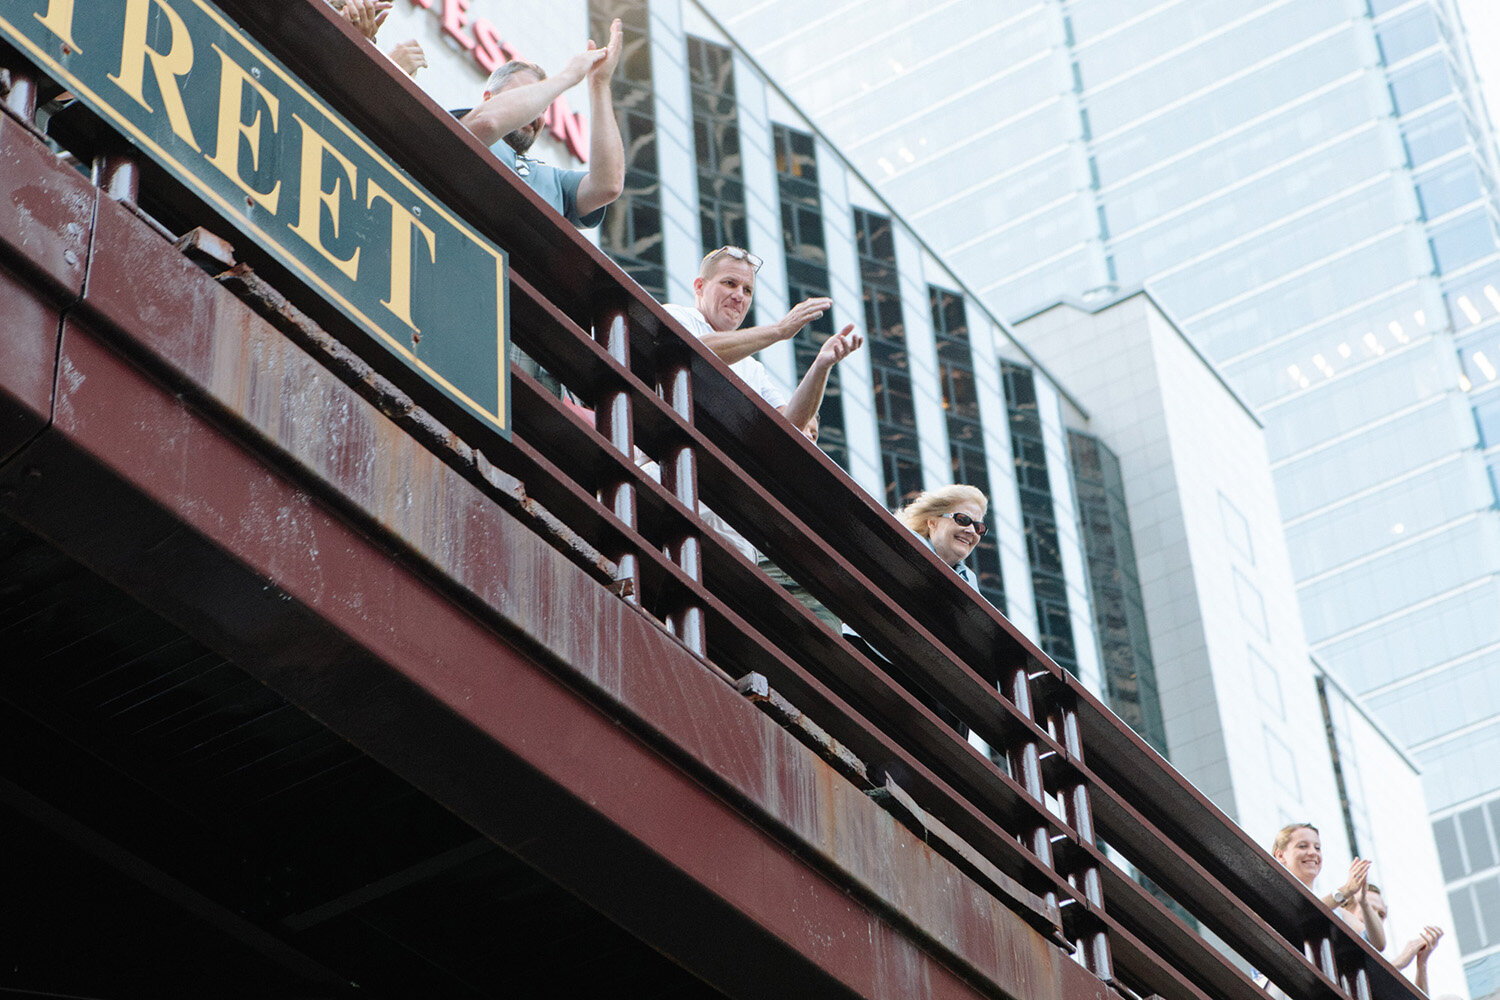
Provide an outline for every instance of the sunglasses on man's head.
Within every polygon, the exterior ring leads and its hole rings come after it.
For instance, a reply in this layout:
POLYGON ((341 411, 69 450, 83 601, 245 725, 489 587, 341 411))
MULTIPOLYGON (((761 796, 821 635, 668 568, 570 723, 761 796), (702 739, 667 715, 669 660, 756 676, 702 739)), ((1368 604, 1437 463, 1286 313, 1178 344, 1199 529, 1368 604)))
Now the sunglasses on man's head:
POLYGON ((973 518, 965 513, 956 511, 942 514, 938 516, 952 519, 961 528, 971 528, 981 537, 986 534, 988 528, 985 522, 973 518))
POLYGON ((758 272, 763 263, 762 258, 741 248, 732 246, 724 246, 708 254, 707 261, 711 262, 721 256, 727 256, 733 259, 745 262, 754 272, 758 272))

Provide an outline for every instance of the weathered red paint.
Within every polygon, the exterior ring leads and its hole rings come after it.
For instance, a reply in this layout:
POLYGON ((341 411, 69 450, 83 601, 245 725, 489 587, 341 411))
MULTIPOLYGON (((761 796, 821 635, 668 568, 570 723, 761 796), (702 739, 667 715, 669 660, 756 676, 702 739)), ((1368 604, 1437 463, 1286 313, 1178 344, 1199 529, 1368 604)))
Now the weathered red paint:
POLYGON ((62 305, 81 296, 91 218, 98 191, 75 171, 60 169, 53 155, 22 125, 8 114, 0 114, 0 190, 8 195, 0 200, 0 245, 8 250, 14 263, 45 282, 62 305))
MULTIPOLYGON (((698 744, 682 748, 703 768, 780 814, 781 824, 814 839, 802 845, 865 874, 866 890, 939 937, 924 946, 797 857, 795 853, 663 757, 349 527, 231 438, 154 385, 78 325, 65 333, 65 363, 80 379, 60 396, 56 428, 28 456, 43 473, 23 489, 11 510, 131 588, 143 588, 276 687, 533 859, 535 841, 598 855, 598 828, 557 830, 547 811, 522 807, 515 767, 534 769, 584 811, 668 859, 710 894, 701 906, 730 907, 804 957, 804 971, 778 966, 782 975, 827 987, 825 975, 861 996, 974 996, 962 979, 929 956, 928 949, 945 945, 1023 995, 1058 996, 1076 967, 1000 904, 965 880, 683 652, 672 639, 574 569, 518 524, 453 483, 445 524, 482 521, 458 563, 472 576, 484 566, 509 568, 485 586, 488 597, 528 623, 570 663, 631 706, 657 713, 698 744), (91 496, 116 495, 153 506, 171 538, 131 538, 57 499, 89 485, 91 496), (240 562, 248 572, 219 571, 216 560, 240 562), (442 754, 458 745, 470 751, 457 759, 442 754), (259 598, 244 592, 270 580, 259 598), (187 575, 164 581, 169 566, 187 575)), ((717 942, 712 975, 739 995, 758 995, 737 977, 764 972, 763 960, 717 942)), ((625 895, 638 876, 624 864, 597 871, 577 891, 625 895)), ((643 899, 632 897, 630 911, 615 914, 630 926, 641 926, 643 899)), ((382 474, 349 475, 368 491, 382 474)), ((571 885, 560 857, 547 869, 571 885)), ((147 516, 127 518, 153 536, 147 516)), ((290 443, 307 449, 308 436, 294 433, 290 443)), ((441 481, 444 469, 421 469, 441 481)), ((676 941, 677 955, 696 950, 676 941)))
POLYGON ((247 310, 119 205, 101 204, 88 298, 63 335, 63 367, 74 376, 59 387, 56 423, 5 472, 8 511, 178 620, 506 843, 735 995, 771 995, 765 962, 777 954, 777 996, 790 986, 864 996, 973 996, 975 975, 1019 996, 1104 995, 1101 985, 758 712, 658 627, 588 578, 247 310), (546 670, 495 629, 504 623, 553 664, 546 670), (667 891, 654 906, 638 882, 649 871, 667 891), (361 531, 329 508, 360 511, 361 531), (93 332, 100 323, 133 363, 93 332), (92 515, 101 501, 115 513, 107 522, 92 515), (532 794, 551 808, 518 808, 532 794), (91 496, 86 510, 65 500, 91 496), (139 364, 171 385, 154 384, 139 364))

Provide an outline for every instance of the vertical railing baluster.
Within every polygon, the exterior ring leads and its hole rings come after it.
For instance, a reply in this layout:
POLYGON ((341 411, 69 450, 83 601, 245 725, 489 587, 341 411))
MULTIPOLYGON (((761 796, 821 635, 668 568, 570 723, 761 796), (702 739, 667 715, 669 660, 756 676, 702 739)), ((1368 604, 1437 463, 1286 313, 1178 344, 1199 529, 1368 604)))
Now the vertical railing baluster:
MULTIPOLYGON (((595 411, 596 428, 620 453, 634 461, 634 443, 632 405, 628 392, 623 387, 602 392, 595 411)), ((602 310, 595 321, 595 336, 612 358, 628 369, 630 361, 629 326, 623 305, 613 305, 602 310)), ((633 529, 637 526, 637 498, 634 484, 626 478, 605 481, 601 488, 601 499, 621 521, 633 529)), ((632 581, 625 593, 625 598, 633 603, 640 603, 639 554, 632 550, 614 554, 619 570, 620 579, 632 581)))
MULTIPOLYGON (((1019 743, 1009 741, 1006 748, 1011 774, 1017 778, 1027 792, 1045 812, 1045 790, 1041 775, 1040 752, 1036 742, 1028 737, 1019 737, 1019 743)), ((1034 719, 1027 664, 1022 663, 1001 679, 1004 685, 1003 692, 1022 715, 1029 719, 1034 719)), ((1040 862, 1048 868, 1055 868, 1048 824, 1042 823, 1028 831, 1031 850, 1040 862)), ((1049 890, 1044 897, 1049 908, 1058 905, 1057 894, 1049 890)))
POLYGON ((1355 1000, 1373 1000, 1368 972, 1364 965, 1364 960, 1362 955, 1358 960, 1360 964, 1355 970, 1352 977, 1352 988, 1350 992, 1355 1000))
POLYGON ((1318 968, 1331 982, 1337 983, 1339 978, 1335 957, 1331 930, 1325 927, 1318 936, 1308 942, 1312 945, 1318 968))
POLYGON ((29 126, 33 126, 38 102, 39 85, 29 66, 7 49, 2 52, 6 59, 5 68, 9 74, 9 87, 4 96, 4 108, 29 126))
POLYGON ((114 200, 138 204, 140 175, 139 164, 135 158, 122 150, 112 149, 98 153, 93 160, 93 182, 114 200))
MULTIPOLYGON (((1066 790, 1063 799, 1066 819, 1076 832, 1080 842, 1092 845, 1096 841, 1087 784, 1080 779, 1066 790)), ((1083 744, 1076 706, 1070 701, 1057 706, 1054 715, 1060 741, 1069 758, 1081 765, 1083 761, 1083 744)), ((1107 932, 1100 926, 1084 940, 1084 955, 1086 967, 1105 983, 1114 980, 1107 932)), ((1089 903, 1101 911, 1105 907, 1102 878, 1097 866, 1089 863, 1081 872, 1084 894, 1089 903)))
MULTIPOLYGON (((662 482, 690 511, 697 512, 698 496, 695 452, 688 443, 671 447, 661 458, 662 482)), ((692 599, 686 599, 668 615, 666 623, 688 648, 700 655, 706 654, 706 639, 703 608, 692 599)), ((688 422, 692 423, 692 396, 689 364, 685 360, 669 365, 661 384, 663 396, 667 404, 688 422)), ((702 582, 700 538, 690 530, 680 536, 669 538, 666 547, 668 555, 692 580, 702 582)))

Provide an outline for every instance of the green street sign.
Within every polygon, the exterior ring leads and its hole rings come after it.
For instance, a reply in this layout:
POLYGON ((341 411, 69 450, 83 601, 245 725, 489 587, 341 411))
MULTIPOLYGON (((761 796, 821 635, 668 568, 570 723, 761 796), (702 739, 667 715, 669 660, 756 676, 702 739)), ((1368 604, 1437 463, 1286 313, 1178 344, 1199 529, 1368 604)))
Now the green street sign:
POLYGON ((303 279, 412 370, 491 428, 508 435, 507 255, 448 210, 206 0, 0 0, 0 34, 66 85, 90 109, 116 127, 128 141, 208 202, 268 253, 303 279))

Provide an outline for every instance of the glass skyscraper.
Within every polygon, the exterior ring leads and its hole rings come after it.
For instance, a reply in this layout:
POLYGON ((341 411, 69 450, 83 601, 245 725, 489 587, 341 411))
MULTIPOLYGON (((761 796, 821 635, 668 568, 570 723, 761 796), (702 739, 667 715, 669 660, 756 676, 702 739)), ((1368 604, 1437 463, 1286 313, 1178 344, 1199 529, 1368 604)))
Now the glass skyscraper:
POLYGON ((1364 700, 1422 764, 1458 932, 1476 997, 1500 986, 1500 625, 1500 270, 1493 138, 1453 0, 1017 0, 912 4, 903 0, 705 0, 705 6, 941 258, 1001 317, 1020 316, 1065 296, 1146 285, 1263 419, 1306 630, 1320 662, 1364 700))

